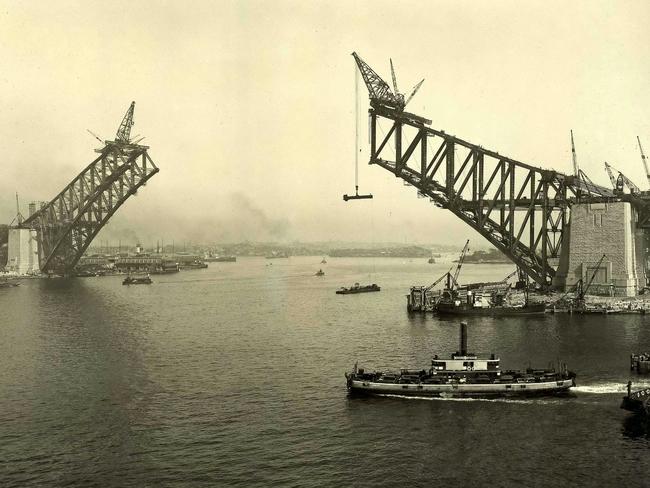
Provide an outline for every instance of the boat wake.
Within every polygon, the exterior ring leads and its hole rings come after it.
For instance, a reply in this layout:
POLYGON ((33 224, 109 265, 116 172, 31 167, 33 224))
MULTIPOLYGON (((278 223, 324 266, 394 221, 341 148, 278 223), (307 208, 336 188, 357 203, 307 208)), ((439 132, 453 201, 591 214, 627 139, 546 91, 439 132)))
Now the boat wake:
POLYGON ((485 402, 496 403, 529 404, 554 404, 562 400, 551 398, 490 398, 468 397, 461 398, 457 397, 438 397, 422 396, 408 395, 386 394, 378 394, 377 396, 410 400, 444 401, 463 402, 485 402))
MULTIPOLYGON (((572 392, 594 394, 618 394, 627 392, 627 385, 625 381, 616 382, 577 386, 571 389, 572 392)), ((650 381, 646 380, 646 381, 633 382, 632 390, 650 387, 650 381)))

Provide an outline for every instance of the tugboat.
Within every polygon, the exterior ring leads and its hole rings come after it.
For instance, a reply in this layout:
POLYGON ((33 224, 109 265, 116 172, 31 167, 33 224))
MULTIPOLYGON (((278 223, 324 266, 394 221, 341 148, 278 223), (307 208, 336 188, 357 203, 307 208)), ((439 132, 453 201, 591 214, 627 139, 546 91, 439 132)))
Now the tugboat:
POLYGON ((151 284, 152 284, 152 281, 149 275, 147 275, 143 277, 134 277, 128 276, 123 280, 122 284, 125 285, 151 284))
POLYGON ((623 399, 621 406, 621 408, 635 413, 639 413, 646 416, 650 416, 650 388, 646 388, 633 392, 631 390, 632 382, 628 380, 627 389, 627 395, 623 399))
POLYGON ((323 270, 321 269, 319 269, 319 271, 315 273, 315 276, 324 276, 325 274, 323 270))
POLYGON ((415 370, 401 369, 399 373, 378 371, 368 372, 357 368, 356 363, 352 372, 345 374, 348 391, 352 393, 380 395, 384 394, 434 397, 474 397, 487 398, 492 397, 546 395, 565 393, 575 386, 575 373, 568 371, 565 364, 559 372, 554 369, 535 369, 529 368, 524 371, 507 370, 502 372, 499 363, 500 359, 493 354, 488 358, 482 358, 467 351, 467 323, 460 322, 460 348, 447 359, 439 359, 437 355, 433 358, 429 369, 415 370))
POLYGON ((352 294, 372 292, 378 292, 382 289, 378 285, 374 284, 361 286, 359 283, 355 283, 351 288, 342 287, 336 291, 336 294, 352 294))
POLYGON ((641 354, 632 354, 630 357, 630 364, 631 370, 635 371, 638 373, 650 373, 650 353, 645 352, 641 354))

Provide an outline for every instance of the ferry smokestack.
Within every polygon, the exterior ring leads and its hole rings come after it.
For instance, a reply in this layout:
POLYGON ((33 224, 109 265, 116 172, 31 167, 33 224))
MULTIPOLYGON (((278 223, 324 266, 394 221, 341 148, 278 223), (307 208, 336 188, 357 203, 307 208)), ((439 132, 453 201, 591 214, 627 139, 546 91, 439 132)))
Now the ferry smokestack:
POLYGON ((460 350, 459 348, 460 355, 465 356, 467 355, 467 323, 465 322, 461 322, 460 325, 460 350))

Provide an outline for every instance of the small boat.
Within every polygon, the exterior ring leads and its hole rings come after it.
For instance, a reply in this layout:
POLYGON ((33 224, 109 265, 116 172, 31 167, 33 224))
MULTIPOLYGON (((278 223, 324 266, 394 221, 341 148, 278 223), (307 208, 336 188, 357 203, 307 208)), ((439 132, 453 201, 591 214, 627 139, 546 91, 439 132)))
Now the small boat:
POLYGON ((319 271, 315 273, 315 276, 324 276, 325 274, 323 270, 321 269, 319 269, 319 271))
POLYGON ((122 284, 125 285, 151 284, 152 284, 152 279, 147 275, 143 277, 134 277, 128 276, 123 280, 122 284))
POLYGON ((327 262, 325 258, 323 258, 321 262, 321 264, 326 264, 327 262))
POLYGON ((375 284, 360 286, 360 283, 355 283, 351 288, 342 287, 336 291, 336 294, 353 294, 371 292, 379 292, 381 288, 375 284))
POLYGON ((632 383, 630 380, 627 385, 627 395, 624 397, 620 408, 647 416, 650 416, 650 388, 646 388, 633 392, 632 391, 632 383))
POLYGON ((435 258, 432 257, 428 259, 428 264, 435 264, 436 262, 435 258))
POLYGON ((529 368, 523 371, 513 370, 502 371, 499 364, 500 359, 493 354, 488 357, 481 357, 467 351, 467 324, 463 321, 460 325, 460 348, 447 359, 439 359, 437 355, 433 357, 430 368, 418 370, 402 369, 398 372, 386 372, 382 371, 366 372, 355 365, 353 371, 345 374, 347 387, 350 393, 381 395, 417 396, 428 397, 477 397, 481 398, 498 397, 549 395, 565 393, 575 386, 575 373, 568 371, 565 364, 559 372, 554 369, 537 369, 529 368))
POLYGON ((645 352, 641 354, 632 354, 630 357, 630 366, 632 371, 636 371, 638 373, 650 373, 650 353, 645 352))

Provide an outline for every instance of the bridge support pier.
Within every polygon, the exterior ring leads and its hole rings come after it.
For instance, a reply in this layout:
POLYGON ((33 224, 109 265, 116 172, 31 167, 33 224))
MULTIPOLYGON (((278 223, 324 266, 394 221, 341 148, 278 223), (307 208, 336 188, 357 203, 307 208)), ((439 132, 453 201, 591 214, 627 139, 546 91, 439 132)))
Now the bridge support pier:
POLYGON ((8 238, 8 257, 6 267, 8 271, 23 275, 36 273, 40 273, 39 264, 39 259, 36 230, 21 228, 10 228, 8 238))
POLYGON ((569 291, 581 278, 586 284, 595 272, 595 277, 589 290, 590 294, 621 296, 636 296, 644 287, 646 283, 645 269, 646 249, 643 230, 636 227, 637 216, 636 211, 629 202, 611 202, 607 203, 583 203, 571 205, 570 230, 565 237, 569 237, 563 244, 569 248, 562 250, 555 284, 569 291), (596 271, 596 266, 603 254, 607 256, 596 271))

